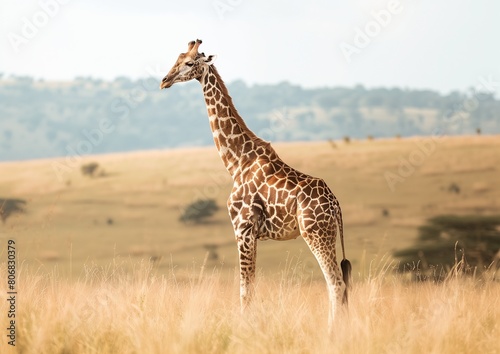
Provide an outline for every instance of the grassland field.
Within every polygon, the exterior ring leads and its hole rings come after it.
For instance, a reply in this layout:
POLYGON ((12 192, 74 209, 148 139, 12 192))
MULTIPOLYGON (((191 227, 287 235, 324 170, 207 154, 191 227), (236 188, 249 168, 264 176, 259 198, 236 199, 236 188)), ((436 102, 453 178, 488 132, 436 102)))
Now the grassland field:
MULTIPOLYGON (((339 316, 335 333, 326 333, 327 295, 319 268, 302 239, 283 242, 265 241, 258 244, 258 282, 255 305, 244 318, 238 314, 237 250, 225 205, 232 183, 213 147, 86 156, 72 166, 64 158, 18 162, 0 163, 0 197, 27 199, 26 213, 12 215, 0 229, 0 272, 6 275, 7 241, 15 239, 18 263, 17 348, 7 346, 5 333, 1 333, 0 348, 3 353, 363 353, 498 353, 500 333, 500 284, 487 275, 475 280, 452 277, 443 284, 411 284, 403 276, 392 273, 392 251, 413 244, 418 228, 429 217, 442 214, 500 214, 500 136, 463 136, 457 137, 359 140, 327 142, 279 143, 274 146, 284 160, 299 170, 325 179, 340 201, 343 208, 347 257, 353 262, 354 287, 351 291, 349 316, 339 316), (212 219, 199 225, 186 225, 178 220, 184 206, 199 198, 214 198, 221 207, 212 219), (92 179, 81 174, 80 165, 96 161, 105 173, 92 179), (216 260, 207 250, 209 244, 218 246, 216 260), (452 183, 460 188, 459 194, 448 190, 452 183), (54 167, 69 166, 61 171, 54 167)), ((1 326, 6 329, 8 304, 2 300, 0 307, 1 326)), ((0 280, 0 293, 7 294, 7 283, 0 280)))
MULTIPOLYGON (((0 228, 0 251, 8 238, 17 240, 20 260, 49 271, 56 265, 59 272, 73 278, 81 276, 85 264, 105 265, 115 258, 152 259, 160 271, 188 269, 202 264, 207 254, 206 244, 216 244, 218 258, 209 257, 208 264, 232 275, 237 263, 237 253, 232 230, 225 206, 232 182, 213 147, 86 156, 72 165, 63 158, 58 159, 0 163, 0 197, 22 198, 28 201, 26 213, 13 215, 0 228), (186 225, 178 220, 185 205, 199 198, 214 198, 221 207, 213 218, 199 225, 186 225), (80 166, 89 161, 96 161, 105 172, 103 177, 90 178, 82 175, 80 166)), ((365 140, 347 142, 282 143, 274 145, 280 156, 292 166, 304 172, 325 179, 340 201, 343 209, 347 258, 352 260, 355 273, 366 274, 373 260, 390 256, 393 250, 411 245, 417 234, 417 229, 427 218, 441 214, 500 214, 500 136, 466 136, 454 137, 365 140), (452 183, 459 186, 460 194, 447 190, 452 183)), ((258 268, 266 274, 278 274, 287 262, 296 259, 307 264, 312 276, 320 279, 321 273, 303 240, 299 238, 285 242, 265 241, 258 244, 258 268)))

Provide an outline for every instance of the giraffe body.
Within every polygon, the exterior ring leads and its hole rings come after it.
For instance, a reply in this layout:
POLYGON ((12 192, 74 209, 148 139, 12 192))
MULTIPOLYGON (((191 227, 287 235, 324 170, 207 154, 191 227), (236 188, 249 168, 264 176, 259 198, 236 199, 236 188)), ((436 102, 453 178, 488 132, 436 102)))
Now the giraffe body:
POLYGON ((338 303, 347 303, 347 286, 350 270, 350 263, 344 258, 341 263, 342 273, 336 261, 336 242, 337 228, 340 232, 342 248, 344 251, 341 208, 335 196, 323 180, 300 172, 283 162, 270 144, 256 136, 246 125, 234 106, 223 82, 213 64, 213 56, 207 56, 197 50, 202 41, 198 40, 189 43, 187 53, 182 53, 173 67, 162 81, 161 88, 168 88, 175 83, 197 79, 202 86, 215 145, 224 164, 234 182, 227 204, 238 247, 240 270, 240 295, 242 312, 248 307, 254 291, 253 286, 255 274, 257 240, 288 240, 302 236, 318 261, 326 281, 330 300, 329 323, 331 328, 338 303))

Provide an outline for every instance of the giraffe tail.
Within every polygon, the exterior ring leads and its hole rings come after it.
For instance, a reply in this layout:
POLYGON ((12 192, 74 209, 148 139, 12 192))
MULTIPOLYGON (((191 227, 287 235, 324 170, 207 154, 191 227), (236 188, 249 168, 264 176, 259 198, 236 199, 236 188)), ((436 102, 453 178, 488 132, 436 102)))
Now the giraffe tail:
POLYGON ((341 262, 342 276, 346 287, 344 291, 343 299, 343 303, 348 303, 348 289, 350 288, 351 284, 350 285, 351 271, 352 267, 350 261, 344 258, 341 262))
POLYGON ((347 292, 350 287, 352 266, 349 260, 345 256, 345 250, 343 232, 343 220, 340 205, 337 204, 337 211, 336 215, 337 223, 339 230, 339 234, 341 243, 343 258, 340 264, 342 272, 342 277, 346 287, 344 292, 343 299, 343 303, 348 303, 348 296, 347 292))

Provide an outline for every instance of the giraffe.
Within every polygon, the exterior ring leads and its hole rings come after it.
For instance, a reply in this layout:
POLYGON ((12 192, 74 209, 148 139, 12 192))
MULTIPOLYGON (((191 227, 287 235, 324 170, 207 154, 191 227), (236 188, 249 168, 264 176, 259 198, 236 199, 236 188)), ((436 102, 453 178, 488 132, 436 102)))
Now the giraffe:
POLYGON ((342 214, 338 200, 323 180, 300 172, 283 162, 269 142, 262 140, 248 128, 236 109, 226 87, 214 65, 215 56, 197 52, 202 40, 188 42, 188 52, 180 54, 175 64, 161 82, 160 89, 166 89, 177 83, 196 79, 201 83, 215 145, 224 165, 234 182, 227 204, 229 215, 233 226, 239 254, 240 280, 240 303, 242 313, 248 307, 254 293, 254 283, 256 267, 256 254, 257 240, 289 240, 302 236, 317 260, 325 278, 329 297, 329 309, 328 324, 331 329, 335 316, 337 307, 343 303, 347 304, 347 288, 349 284, 351 264, 345 257, 342 214), (343 258, 341 262, 341 273, 336 260, 336 239, 337 227, 340 235, 343 258))

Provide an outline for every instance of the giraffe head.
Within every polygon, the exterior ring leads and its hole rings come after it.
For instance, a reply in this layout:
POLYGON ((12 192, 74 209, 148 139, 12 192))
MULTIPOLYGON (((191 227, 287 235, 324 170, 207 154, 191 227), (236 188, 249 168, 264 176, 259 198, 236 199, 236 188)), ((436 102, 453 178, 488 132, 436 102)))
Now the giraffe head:
POLYGON ((205 56, 204 52, 199 54, 198 49, 202 41, 199 39, 188 43, 188 52, 180 54, 176 62, 167 75, 163 79, 160 85, 160 89, 169 88, 175 83, 189 81, 194 79, 201 80, 208 70, 208 67, 213 64, 215 57, 214 55, 205 56))

